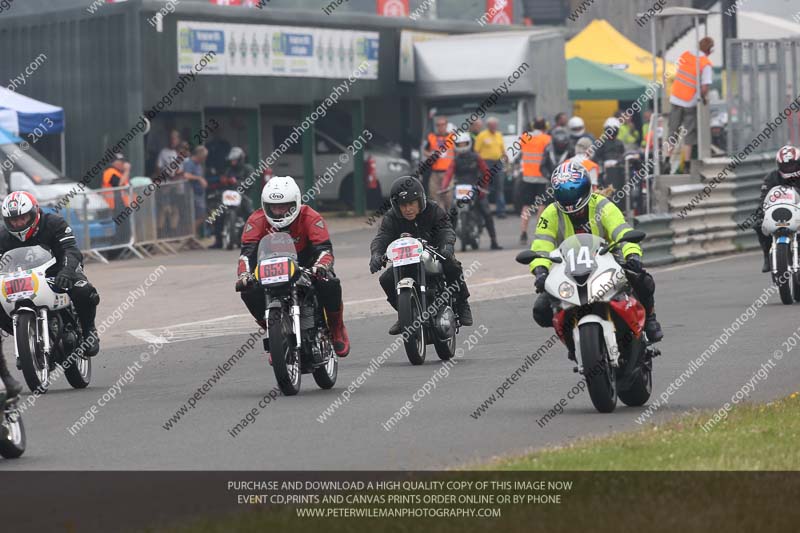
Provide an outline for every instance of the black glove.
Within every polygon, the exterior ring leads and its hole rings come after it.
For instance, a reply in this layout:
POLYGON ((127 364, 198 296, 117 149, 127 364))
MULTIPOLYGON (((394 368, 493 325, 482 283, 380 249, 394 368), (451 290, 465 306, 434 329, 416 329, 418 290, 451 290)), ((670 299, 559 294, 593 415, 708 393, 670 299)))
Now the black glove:
POLYGON ((240 274, 236 282, 235 287, 236 292, 241 292, 246 290, 256 282, 255 278, 253 274, 249 272, 244 272, 240 274))
POLYGON ((535 282, 536 292, 539 293, 545 292, 544 291, 545 282, 549 272, 547 268, 542 266, 539 266, 534 269, 533 274, 535 277, 535 282))
POLYGON ((382 255, 378 254, 372 254, 369 265, 371 274, 373 274, 379 271, 383 268, 384 263, 382 255))
POLYGON ((75 275, 74 271, 69 270, 65 268, 59 271, 56 275, 54 281, 55 285, 60 289, 66 291, 70 290, 72 287, 75 279, 75 275))
POLYGON ((313 265, 311 270, 313 275, 316 279, 320 279, 323 280, 328 278, 328 272, 329 274, 328 266, 324 264, 316 263, 318 264, 313 265))
POLYGON ((441 247, 440 254, 443 256, 445 260, 449 261, 453 259, 455 252, 453 244, 446 244, 441 247))
POLYGON ((632 254, 627 257, 624 265, 626 269, 636 273, 642 273, 643 269, 640 256, 637 254, 632 254))

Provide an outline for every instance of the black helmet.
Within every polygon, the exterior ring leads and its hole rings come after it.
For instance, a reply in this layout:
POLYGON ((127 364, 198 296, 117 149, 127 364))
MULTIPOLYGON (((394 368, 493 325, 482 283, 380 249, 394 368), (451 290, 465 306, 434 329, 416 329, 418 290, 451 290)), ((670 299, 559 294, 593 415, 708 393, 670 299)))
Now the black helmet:
POLYGON ((551 135, 551 141, 553 145, 554 151, 557 153, 562 153, 569 148, 570 138, 569 132, 565 128, 561 127, 557 127, 552 130, 551 135))
POLYGON ((395 213, 400 216, 401 214, 399 207, 400 204, 409 203, 416 200, 420 200, 420 211, 424 211, 427 203, 425 192, 421 182, 415 176, 410 175, 397 178, 392 185, 390 195, 390 202, 395 213))

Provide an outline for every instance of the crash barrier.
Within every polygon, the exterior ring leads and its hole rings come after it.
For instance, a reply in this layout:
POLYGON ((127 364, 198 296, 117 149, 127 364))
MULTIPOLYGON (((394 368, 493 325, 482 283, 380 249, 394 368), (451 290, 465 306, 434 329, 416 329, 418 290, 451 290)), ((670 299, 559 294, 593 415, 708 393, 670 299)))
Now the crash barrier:
POLYGON ((102 262, 108 262, 102 252, 123 251, 142 257, 134 248, 135 230, 133 223, 129 220, 122 224, 117 225, 114 220, 114 211, 111 207, 111 201, 116 206, 123 205, 123 196, 130 194, 129 187, 115 187, 101 190, 88 190, 74 193, 65 207, 59 211, 49 207, 43 207, 43 211, 57 213, 64 218, 72 230, 76 238, 77 244, 84 254, 102 262))
POLYGON ((728 153, 736 153, 735 147, 742 147, 758 136, 767 124, 774 126, 774 133, 759 145, 758 151, 775 153, 780 147, 788 142, 796 145, 800 143, 800 110, 796 100, 800 92, 800 39, 789 39, 751 40, 727 39, 727 63, 728 153), (777 118, 789 106, 790 115, 777 118))
POLYGON ((158 184, 151 182, 146 185, 106 188, 73 193, 66 206, 58 212, 52 207, 43 207, 43 211, 57 213, 64 217, 74 233, 79 247, 86 257, 107 263, 109 256, 124 258, 131 256, 142 258, 158 253, 175 253, 188 246, 201 247, 194 234, 195 207, 193 189, 187 181, 158 184))
POLYGON ((131 187, 131 211, 128 218, 132 219, 136 235, 134 246, 138 254, 149 255, 160 252, 174 254, 185 247, 202 247, 194 235, 195 213, 194 190, 189 182, 183 180, 166 183, 153 183, 131 187))
POLYGON ((722 172, 732 161, 727 158, 711 158, 697 163, 699 177, 691 179, 685 175, 683 181, 695 181, 691 183, 680 183, 681 179, 667 175, 656 177, 660 187, 656 194, 664 194, 658 204, 668 212, 634 217, 635 227, 647 233, 647 237, 643 243, 645 264, 651 266, 739 251, 758 249, 758 241, 753 228, 753 216, 759 204, 760 187, 764 177, 775 166, 772 154, 753 154, 722 178, 722 172), (675 185, 669 183, 672 178, 675 185))

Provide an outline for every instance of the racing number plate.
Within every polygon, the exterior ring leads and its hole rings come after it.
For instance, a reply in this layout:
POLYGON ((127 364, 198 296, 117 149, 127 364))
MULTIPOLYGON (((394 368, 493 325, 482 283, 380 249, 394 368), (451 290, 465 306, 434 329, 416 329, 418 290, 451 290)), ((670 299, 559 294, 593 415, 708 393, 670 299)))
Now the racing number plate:
POLYGON ((473 187, 470 185, 465 185, 456 185, 455 190, 455 195, 457 199, 462 200, 467 200, 471 199, 473 192, 473 187))
POLYGON ((30 298, 36 294, 36 283, 34 277, 30 274, 23 274, 3 278, 2 293, 6 300, 10 302, 16 301, 22 299, 30 298))
POLYGON ((392 262, 394 267, 410 264, 419 263, 421 259, 422 249, 421 243, 415 239, 412 238, 408 239, 399 239, 390 244, 387 256, 392 262))
POLYGON ((236 191, 229 190, 223 192, 222 203, 227 206, 234 207, 241 205, 241 195, 236 191))
POLYGON ((290 277, 290 259, 286 258, 273 258, 261 261, 259 265, 259 278, 262 285, 266 285, 289 282, 290 277))

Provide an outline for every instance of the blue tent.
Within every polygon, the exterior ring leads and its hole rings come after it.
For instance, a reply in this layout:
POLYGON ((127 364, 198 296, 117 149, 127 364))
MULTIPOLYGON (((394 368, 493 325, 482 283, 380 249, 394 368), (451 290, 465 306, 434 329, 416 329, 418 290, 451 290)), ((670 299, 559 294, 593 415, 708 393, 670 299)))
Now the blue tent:
POLYGON ((15 144, 20 142, 23 140, 18 137, 7 131, 0 128, 0 145, 11 144, 15 144))
POLYGON ((61 139, 61 168, 63 174, 67 171, 65 162, 66 152, 64 133, 65 121, 63 108, 41 102, 0 86, 0 127, 8 130, 15 135, 36 133, 38 135, 60 134, 61 139))
POLYGON ((64 129, 64 112, 62 108, 41 102, 0 86, 0 110, 9 110, 16 115, 17 128, 9 127, 9 123, 5 122, 6 128, 17 134, 33 133, 36 128, 45 129, 47 134, 62 133, 64 129), (46 118, 52 122, 52 126, 45 122, 46 118))

